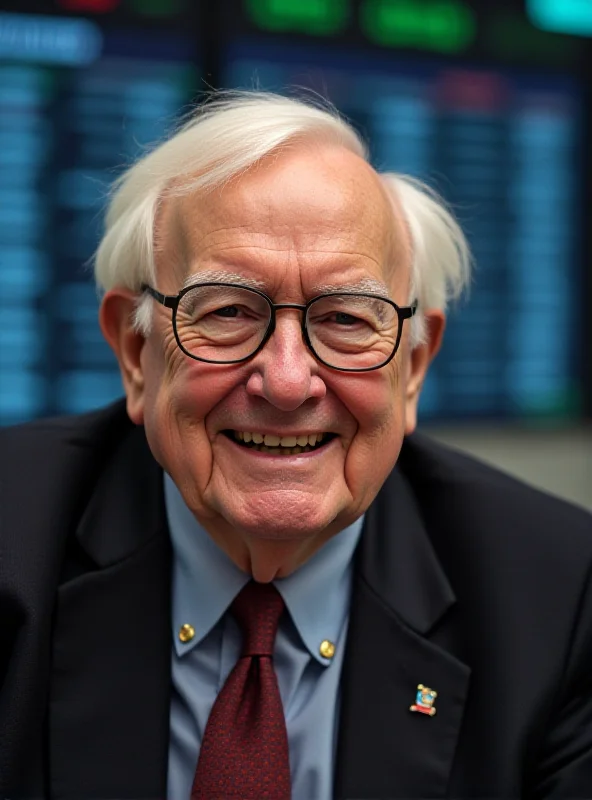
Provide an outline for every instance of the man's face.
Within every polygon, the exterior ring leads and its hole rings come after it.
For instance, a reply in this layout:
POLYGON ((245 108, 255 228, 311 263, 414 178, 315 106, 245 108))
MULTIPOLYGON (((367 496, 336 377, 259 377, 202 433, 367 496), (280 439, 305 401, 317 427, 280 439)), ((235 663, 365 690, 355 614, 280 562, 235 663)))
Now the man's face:
MULTIPOLYGON (((350 524, 366 510, 398 458, 405 428, 407 382, 411 371, 407 324, 396 358, 380 370, 359 374, 335 371, 317 362, 302 340, 300 310, 278 310, 276 330, 262 351, 245 363, 226 365, 207 364, 190 359, 176 346, 170 312, 155 302, 153 331, 141 347, 136 378, 127 379, 128 410, 135 423, 143 423, 154 455, 180 489, 187 504, 213 537, 229 552, 246 542, 246 548, 294 546, 305 558, 329 537, 350 524), (248 448, 236 438, 236 433, 295 437, 324 434, 329 441, 305 453, 287 455, 248 448)), ((326 290, 350 290, 371 280, 400 305, 408 304, 410 249, 404 224, 393 222, 393 212, 374 171, 358 157, 340 148, 297 147, 268 160, 244 176, 206 196, 190 195, 166 200, 159 216, 157 244, 158 290, 175 295, 186 281, 212 280, 256 283, 275 303, 304 303, 326 290)))

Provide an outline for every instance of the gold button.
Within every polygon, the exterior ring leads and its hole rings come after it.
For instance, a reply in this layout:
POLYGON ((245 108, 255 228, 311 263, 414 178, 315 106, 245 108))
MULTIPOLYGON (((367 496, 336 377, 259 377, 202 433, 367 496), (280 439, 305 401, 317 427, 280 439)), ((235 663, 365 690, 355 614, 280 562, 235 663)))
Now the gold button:
POLYGON ((195 635, 195 631, 193 627, 189 624, 185 624, 180 627, 179 633, 179 638, 182 643, 188 643, 193 639, 195 635))
POLYGON ((322 657, 329 659, 333 658, 335 651, 335 645, 331 641, 327 640, 323 640, 320 645, 319 650, 322 657))

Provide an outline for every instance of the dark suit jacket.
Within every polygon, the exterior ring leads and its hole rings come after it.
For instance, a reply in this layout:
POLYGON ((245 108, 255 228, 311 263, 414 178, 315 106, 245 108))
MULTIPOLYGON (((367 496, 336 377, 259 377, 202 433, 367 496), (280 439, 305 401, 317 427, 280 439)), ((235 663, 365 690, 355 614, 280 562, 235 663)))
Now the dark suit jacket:
MULTIPOLYGON (((415 435, 405 442, 399 461, 368 513, 356 560, 354 589, 342 684, 340 730, 335 779, 337 798, 592 798, 592 518, 584 512, 535 491, 487 467, 415 435), (434 717, 410 711, 419 682, 438 691, 434 717)), ((170 592, 170 549, 163 504, 162 475, 147 446, 143 429, 131 426, 121 402, 95 414, 34 423, 0 433, 0 797, 105 798, 164 798, 166 789, 171 649, 170 592)))

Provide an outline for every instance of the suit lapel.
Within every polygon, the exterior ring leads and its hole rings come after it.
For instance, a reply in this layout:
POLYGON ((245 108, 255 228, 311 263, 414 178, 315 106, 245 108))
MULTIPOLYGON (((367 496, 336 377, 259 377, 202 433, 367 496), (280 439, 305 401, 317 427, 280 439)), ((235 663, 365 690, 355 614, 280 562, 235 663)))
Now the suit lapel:
POLYGON ((51 798, 109 797, 154 798, 166 795, 170 689, 170 556, 162 490, 162 474, 149 452, 142 428, 131 431, 100 478, 77 532, 78 547, 91 566, 63 584, 58 592, 48 718, 49 782, 51 798))
POLYGON ((462 718, 470 672, 469 668, 428 637, 454 604, 454 595, 438 561, 424 527, 411 490, 403 476, 396 469, 368 512, 357 560, 342 684, 340 725, 334 794, 339 798, 445 797, 462 718), (410 707, 415 702, 418 683, 438 691, 435 716, 411 712, 410 707))

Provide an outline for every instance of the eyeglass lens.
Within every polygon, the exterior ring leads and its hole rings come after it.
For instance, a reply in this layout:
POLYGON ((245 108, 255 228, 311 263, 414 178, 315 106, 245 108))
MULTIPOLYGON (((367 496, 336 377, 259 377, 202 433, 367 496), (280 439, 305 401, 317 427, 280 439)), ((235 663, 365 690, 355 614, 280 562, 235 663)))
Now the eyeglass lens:
MULTIPOLYGON (((192 355, 202 360, 223 363, 246 359, 256 351, 265 337, 271 317, 271 308, 264 297, 243 287, 221 286, 197 286, 183 295, 177 308, 176 319, 177 336, 184 349, 192 355)), ((308 308, 305 325, 312 348, 322 361, 337 368, 362 369, 376 366, 388 360, 394 351, 398 340, 399 320, 396 309, 389 303, 379 298, 348 294, 319 297, 308 308)))

